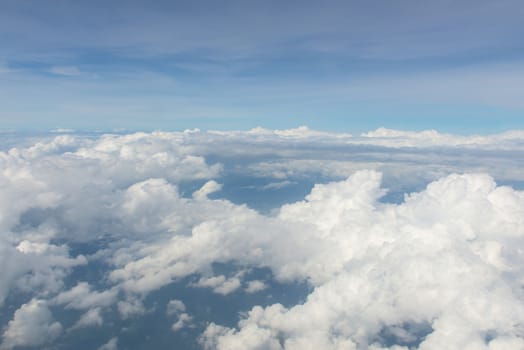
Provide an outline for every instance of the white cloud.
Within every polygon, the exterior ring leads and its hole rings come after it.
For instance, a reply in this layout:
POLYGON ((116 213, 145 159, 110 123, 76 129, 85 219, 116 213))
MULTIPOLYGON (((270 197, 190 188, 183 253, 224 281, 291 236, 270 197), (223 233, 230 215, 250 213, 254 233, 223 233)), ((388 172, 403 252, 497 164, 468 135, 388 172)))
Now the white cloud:
POLYGON ((117 305, 119 313, 122 319, 127 319, 140 316, 146 313, 147 311, 143 304, 141 300, 136 299, 132 298, 129 298, 121 301, 118 301, 117 305))
POLYGON ((212 180, 207 182, 199 189, 199 190, 193 193, 193 198, 198 199, 205 199, 210 194, 221 190, 222 189, 222 185, 217 183, 217 182, 212 180))
POLYGON ((74 287, 67 291, 62 292, 56 296, 53 300, 54 303, 63 305, 67 309, 76 309, 81 310, 86 309, 90 309, 94 307, 105 307, 114 303, 117 296, 117 290, 114 289, 100 292, 92 291, 90 285, 85 282, 80 282, 74 287))
POLYGON ((109 340, 109 341, 98 348, 98 350, 117 350, 118 348, 118 338, 116 337, 114 337, 109 340))
POLYGON ((296 182, 286 180, 284 181, 272 182, 267 184, 262 187, 262 190, 278 190, 291 185, 296 184, 296 182))
POLYGON ((102 317, 101 314, 101 309, 99 308, 92 308, 94 309, 90 309, 82 315, 78 321, 76 322, 72 328, 73 329, 95 326, 102 326, 104 322, 102 317))
POLYGON ((223 275, 218 276, 208 277, 209 278, 204 277, 200 278, 198 282, 191 285, 195 287, 206 288, 212 288, 214 293, 225 295, 229 294, 240 288, 241 284, 240 279, 236 276, 231 278, 227 278, 223 275))
MULTIPOLYGON (((32 242, 28 240, 23 240, 16 245, 16 240, 14 237, 4 233, 4 237, 0 236, 0 261, 3 262, 2 266, 4 270, 0 277, 0 308, 4 299, 13 287, 22 292, 31 293, 37 291, 42 295, 58 292, 63 286, 63 279, 74 267, 87 264, 87 260, 84 256, 80 255, 74 258, 70 258, 68 248, 64 245, 59 246, 43 242, 37 242, 43 238, 39 234, 35 234, 33 238, 36 242, 32 242)), ((44 229, 44 236, 46 236, 44 229)))
POLYGON ((259 280, 252 280, 254 281, 249 281, 247 286, 245 289, 246 293, 254 293, 267 289, 268 287, 263 281, 259 280))
POLYGON ((1 347, 5 349, 9 349, 20 346, 26 346, 37 347, 53 341, 62 331, 62 327, 60 323, 54 321, 52 315, 44 301, 34 299, 23 305, 15 312, 14 317, 8 324, 3 336, 3 340, 1 347))
POLYGON ((441 146, 448 147, 457 146, 479 148, 521 148, 520 141, 524 136, 524 130, 515 130, 493 135, 483 135, 461 136, 457 135, 440 133, 436 130, 412 131, 389 129, 381 127, 373 131, 361 134, 361 138, 355 140, 355 143, 365 143, 389 147, 430 147, 441 146))
POLYGON ((75 129, 67 128, 58 128, 50 130, 51 133, 69 133, 74 133, 75 131, 75 129))
POLYGON ((173 299, 167 304, 166 313, 169 316, 176 316, 176 321, 171 328, 174 333, 186 327, 191 326, 192 321, 193 317, 186 313, 186 308, 183 302, 179 300, 173 299))
POLYGON ((186 327, 190 326, 191 322, 193 318, 188 314, 187 313, 183 313, 179 315, 177 320, 172 326, 173 333, 174 332, 176 332, 186 327))
MULTIPOLYGON (((524 193, 495 183, 492 177, 480 173, 448 174, 476 168, 470 164, 478 156, 513 180, 524 179, 516 154, 522 150, 522 135, 518 132, 480 138, 381 130, 359 137, 318 133, 301 129, 288 132, 264 131, 208 133, 199 132, 108 135, 90 139, 69 135, 0 153, 0 185, 4 194, 0 202, 0 299, 20 290, 35 298, 19 308, 4 332, 4 347, 12 347, 22 341, 37 342, 44 328, 58 336, 62 326, 53 320, 48 305, 86 311, 73 327, 103 324, 101 309, 115 305, 122 319, 138 317, 146 313, 145 298, 153 291, 189 276, 193 287, 204 287, 227 296, 244 286, 247 293, 261 292, 268 286, 260 280, 245 281, 247 267, 269 268, 277 280, 307 282, 313 289, 303 304, 286 307, 277 304, 251 309, 234 329, 210 324, 201 339, 206 348, 330 349, 416 347, 422 350, 448 348, 498 349, 521 345, 524 304, 520 291, 524 280, 524 193), (324 179, 343 178, 339 181, 315 185, 304 200, 283 205, 268 215, 224 199, 209 199, 208 195, 222 188, 214 179, 222 174, 277 177, 282 185, 316 171, 325 175, 324 179), (418 184, 433 181, 424 189, 406 196, 403 203, 387 204, 379 201, 386 192, 381 186, 382 177, 410 184, 414 177, 418 184), (65 290, 63 281, 75 267, 99 262, 106 268, 98 286, 77 280, 65 290), (89 256, 72 256, 68 244, 88 242, 100 250, 89 256), (242 271, 214 273, 213 263, 232 263, 242 271), (208 181, 193 194, 181 191, 187 181, 208 181), (43 326, 28 337, 17 336, 35 326, 32 320, 43 326), (458 163, 454 163, 456 150, 467 153, 458 163), (344 158, 348 147, 356 147, 351 159, 344 158), (445 149, 449 143, 457 147, 450 153, 445 149), (374 170, 360 170, 367 167, 384 170, 384 175, 374 170), (437 158, 443 162, 426 167, 437 158), (213 157, 212 166, 205 159, 213 157)), ((165 311, 173 317, 174 332, 194 323, 182 300, 171 300, 165 311)))
POLYGON ((181 313, 185 311, 186 309, 185 305, 184 304, 181 300, 173 299, 175 300, 170 300, 168 304, 167 303, 166 314, 169 315, 176 315, 181 313))
MULTIPOLYGON (((316 187, 305 201, 284 206, 279 214, 283 221, 301 222, 315 228, 310 234, 323 236, 324 241, 334 242, 330 248, 324 246, 307 254, 307 261, 299 268, 293 264, 274 266, 275 270, 293 268, 292 273, 310 279, 316 286, 304 304, 287 309, 277 304, 266 308, 256 307, 240 322, 238 330, 209 327, 202 340, 210 348, 233 349, 243 344, 279 349, 323 348, 328 349, 357 348, 375 343, 376 347, 390 348, 399 338, 389 345, 379 335, 391 328, 409 330, 408 324, 426 324, 430 333, 422 340, 419 349, 462 348, 469 346, 486 349, 500 338, 520 342, 522 336, 519 325, 524 319, 524 304, 518 291, 522 278, 509 277, 520 270, 522 258, 518 252, 523 243, 524 232, 521 227, 524 193, 498 186, 486 175, 453 175, 430 184, 426 190, 408 197, 404 204, 396 205, 377 204, 380 177, 371 172, 359 172, 346 181, 316 187), (492 248, 488 254, 479 253, 478 246, 489 242, 503 244, 504 250, 492 248), (510 203, 514 217, 503 214, 510 203), (493 340, 486 340, 486 333, 492 334, 493 340)), ((298 250, 287 250, 294 253, 293 262, 302 261, 298 250)), ((308 233, 302 232, 302 240, 310 239, 308 233)))
POLYGON ((259 127, 254 128, 248 131, 247 130, 247 134, 257 136, 273 136, 285 138, 307 138, 309 139, 318 137, 319 138, 329 137, 342 138, 350 138, 352 135, 348 133, 333 133, 313 130, 308 127, 303 125, 296 128, 287 129, 279 130, 272 130, 266 129, 259 127))

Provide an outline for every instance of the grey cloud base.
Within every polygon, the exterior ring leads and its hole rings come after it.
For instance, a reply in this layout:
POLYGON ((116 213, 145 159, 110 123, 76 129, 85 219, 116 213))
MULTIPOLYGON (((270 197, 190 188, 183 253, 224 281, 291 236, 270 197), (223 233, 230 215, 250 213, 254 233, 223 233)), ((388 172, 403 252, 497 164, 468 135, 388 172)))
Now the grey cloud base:
MULTIPOLYGON (((270 269, 273 279, 281 283, 307 282, 311 289, 306 299, 284 307, 278 300, 239 311, 237 326, 197 318, 176 290, 166 303, 156 305, 171 322, 167 330, 178 334, 187 329, 200 329, 196 344, 205 349, 518 349, 524 348, 524 254, 524 192, 497 184, 491 175, 470 172, 484 159, 484 170, 496 169, 494 177, 518 184, 522 137, 520 133, 471 138, 433 133, 420 134, 381 130, 357 137, 323 133, 301 128, 281 131, 255 129, 249 132, 199 132, 110 135, 93 137, 58 136, 25 148, 14 148, 0 153, 1 175, 0 230, 0 313, 4 313, 1 348, 58 346, 67 335, 91 327, 93 331, 115 327, 114 317, 122 320, 139 319, 152 311, 147 299, 170 284, 187 281, 185 288, 206 288, 223 298, 238 298, 240 294, 271 293, 271 281, 252 276, 251 269, 270 269), (267 214, 227 197, 229 178, 254 178, 252 193, 277 193, 311 178, 322 179, 301 200, 275 205, 267 214), (396 180, 398 189, 421 187, 400 201, 383 201, 388 192, 381 185, 396 180), (101 278, 87 280, 74 271, 99 269, 101 278), (440 160, 431 173, 423 172, 427 162, 440 160), (213 266, 231 263, 235 269, 219 272, 213 266), (79 315, 73 319, 62 318, 62 311, 79 315), (96 249, 81 251, 74 247, 88 244, 96 249), (327 166, 337 170, 320 176, 327 166)), ((123 330, 117 329, 97 345, 101 348, 118 348, 123 330)))

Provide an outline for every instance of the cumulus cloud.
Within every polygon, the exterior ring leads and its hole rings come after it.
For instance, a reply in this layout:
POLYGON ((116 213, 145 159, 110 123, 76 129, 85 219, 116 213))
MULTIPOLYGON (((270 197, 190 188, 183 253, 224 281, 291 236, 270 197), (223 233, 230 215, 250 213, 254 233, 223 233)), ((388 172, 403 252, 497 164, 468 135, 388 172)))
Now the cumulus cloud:
POLYGON ((185 305, 184 304, 181 300, 173 299, 175 300, 170 300, 166 308, 166 314, 169 315, 175 315, 185 311, 186 309, 185 305))
MULTIPOLYGON (((83 255, 70 256, 68 245, 51 243, 57 241, 90 241, 104 235, 128 235, 129 231, 140 233, 151 228, 146 226, 155 221, 158 217, 145 218, 157 207, 146 210, 141 216, 135 215, 153 202, 147 202, 147 195, 157 196, 152 192, 156 186, 170 186, 168 182, 192 181, 216 177, 222 169, 220 164, 208 165, 202 156, 194 154, 190 147, 183 146, 179 137, 171 134, 137 134, 124 136, 106 135, 95 139, 73 135, 62 135, 33 143, 27 147, 15 147, 0 153, 0 186, 2 193, 0 204, 0 250, 5 272, 0 277, 0 304, 14 287, 27 291, 37 290, 45 294, 57 293, 63 286, 63 278, 76 266, 88 263, 83 255), (142 185, 132 186, 143 181, 142 185)), ((159 229, 167 229, 159 222, 159 229)), ((159 211, 157 215, 161 216, 165 212, 159 211)))
POLYGON ((263 290, 267 288, 268 287, 263 281, 259 280, 252 280, 254 281, 249 281, 245 289, 246 293, 255 293, 263 290))
POLYGON ((140 316, 146 313, 147 311, 141 300, 134 298, 129 298, 121 301, 118 301, 117 305, 119 313, 122 319, 127 319, 140 316))
POLYGON ((102 317, 101 314, 101 309, 99 308, 92 308, 94 309, 90 309, 81 316, 79 320, 75 323, 72 329, 76 329, 81 328, 93 326, 102 326, 104 322, 102 317))
MULTIPOLYGON (((222 298, 235 298, 237 289, 250 293, 271 293, 270 277, 254 277, 247 272, 251 268, 267 269, 279 283, 306 282, 311 289, 306 299, 298 305, 264 304, 242 314, 236 327, 210 322, 199 339, 202 346, 209 349, 354 349, 432 349, 451 348, 497 349, 522 347, 524 311, 523 295, 524 193, 494 181, 503 173, 516 183, 523 177, 516 156, 523 148, 520 132, 478 137, 442 135, 435 132, 411 133, 381 129, 362 136, 337 135, 302 128, 288 131, 208 132, 161 133, 83 137, 67 134, 0 153, 0 185, 4 194, 0 202, 0 300, 21 291, 32 300, 19 302, 3 333, 3 347, 40 346, 59 337, 63 326, 52 318, 50 307, 82 311, 68 327, 107 326, 101 314, 112 309, 122 320, 133 319, 154 311, 147 299, 171 283, 185 283, 188 288, 208 288, 222 298), (226 199, 229 176, 248 176, 259 180, 261 190, 277 191, 313 173, 324 175, 300 201, 279 205, 266 215, 244 204, 226 199), (423 184, 395 204, 382 201, 393 178, 413 189, 413 177, 423 184), (496 178, 478 171, 474 158, 478 156, 493 168, 496 178), (231 264, 231 270, 216 271, 217 264, 231 264), (427 168, 435 158, 442 162, 427 168), (97 276, 82 273, 84 267, 97 276)), ((197 324, 196 315, 188 312, 180 295, 165 306, 174 332, 197 324)), ((116 347, 117 337, 105 345, 116 347)))
POLYGON ((186 313, 186 308, 183 302, 175 299, 170 301, 167 305, 166 312, 167 315, 176 317, 176 321, 171 328, 174 333, 188 326, 190 326, 193 319, 193 317, 186 313))
POLYGON ((215 276, 207 278, 205 277, 200 278, 198 282, 191 286, 205 288, 212 288, 215 293, 225 295, 229 294, 238 289, 241 285, 240 279, 236 276, 231 278, 227 278, 223 275, 215 276))
POLYGON ((20 346, 38 346, 50 343, 62 333, 62 328, 61 324, 55 321, 45 302, 41 300, 34 299, 23 305, 15 312, 14 317, 8 324, 6 329, 3 334, 3 341, 1 345, 2 349, 11 349, 20 346))
POLYGON ((5 262, 2 265, 4 269, 4 273, 0 276, 1 285, 0 290, 0 306, 10 290, 10 288, 15 287, 23 292, 31 292, 37 290, 43 295, 54 293, 60 291, 63 286, 63 279, 74 267, 87 264, 87 260, 83 255, 79 255, 74 258, 70 257, 68 247, 64 245, 56 245, 45 242, 38 242, 42 239, 40 234, 47 236, 46 229, 34 234, 34 242, 24 239, 14 247, 13 240, 16 244, 16 239, 12 236, 8 234, 0 238, 0 251, 2 251, 0 259, 5 262))
POLYGON ((192 320, 192 318, 189 314, 185 313, 183 313, 179 315, 177 320, 172 326, 173 333, 174 332, 176 332, 190 325, 192 320))
POLYGON ((280 217, 286 221, 305 222, 333 244, 327 256, 321 250, 307 258, 312 262, 305 270, 297 269, 295 273, 307 275, 316 287, 304 304, 287 309, 278 304, 264 308, 255 306, 234 330, 210 324, 201 341, 207 348, 230 349, 240 348, 241 344, 252 344, 250 348, 299 349, 310 348, 355 349, 371 346, 375 348, 393 348, 397 346, 417 346, 421 349, 456 348, 489 348, 509 339, 519 344, 523 341, 521 325, 524 318, 524 308, 519 291, 522 277, 514 278, 522 262, 518 247, 522 245, 523 234, 520 215, 523 208, 523 193, 495 185, 492 179, 484 175, 452 175, 429 185, 425 191, 410 195, 402 205, 379 205, 376 201, 381 192, 379 185, 380 178, 377 173, 362 172, 354 174, 348 181, 316 187, 304 201, 282 207, 280 217), (503 213, 509 204, 518 216, 510 218, 503 213), (487 254, 478 248, 493 245, 487 254), (422 334, 417 333, 417 328, 426 329, 422 334))

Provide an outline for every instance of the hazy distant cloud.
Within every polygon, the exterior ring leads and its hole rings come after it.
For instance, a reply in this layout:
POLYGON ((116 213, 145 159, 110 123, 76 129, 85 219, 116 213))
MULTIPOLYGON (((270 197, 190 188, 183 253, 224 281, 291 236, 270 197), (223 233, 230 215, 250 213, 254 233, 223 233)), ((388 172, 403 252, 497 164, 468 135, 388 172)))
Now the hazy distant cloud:
POLYGON ((8 67, 9 66, 4 63, 3 64, 0 60, 0 74, 5 74, 13 72, 13 70, 8 67))
POLYGON ((58 128, 50 130, 51 133, 62 133, 60 134, 67 133, 72 133, 76 131, 74 129, 66 128, 58 128))
POLYGON ((72 77, 81 75, 82 73, 77 67, 73 66, 55 66, 50 68, 49 72, 56 75, 68 76, 72 77))

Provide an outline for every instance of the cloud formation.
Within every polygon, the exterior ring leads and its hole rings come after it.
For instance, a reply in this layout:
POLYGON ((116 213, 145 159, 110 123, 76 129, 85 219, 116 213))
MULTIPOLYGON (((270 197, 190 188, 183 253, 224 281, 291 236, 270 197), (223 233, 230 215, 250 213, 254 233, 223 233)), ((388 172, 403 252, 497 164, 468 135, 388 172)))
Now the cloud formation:
POLYGON ((14 317, 8 324, 3 336, 3 341, 1 347, 4 349, 10 349, 19 346, 26 346, 35 347, 49 343, 59 336, 62 331, 62 325, 54 320, 44 300, 33 299, 28 303, 24 304, 15 312, 14 317))
MULTIPOLYGON (((475 172, 477 160, 499 160, 486 166, 516 183, 523 179, 518 169, 523 144, 521 132, 489 136, 460 137, 432 132, 415 133, 380 129, 361 136, 323 133, 301 128, 286 131, 254 130, 247 132, 196 132, 90 136, 63 135, 0 153, 2 197, 0 204, 0 259, 4 262, 0 282, 1 310, 10 313, 3 330, 2 347, 8 349, 18 346, 37 347, 61 338, 63 327, 72 333, 86 327, 109 327, 106 316, 132 323, 161 309, 175 335, 200 326, 199 344, 205 349, 411 349, 516 349, 524 346, 524 297, 521 292, 524 281, 524 193, 512 187, 499 185, 491 175, 475 172), (207 289, 219 298, 255 298, 271 294, 273 283, 305 283, 310 287, 306 300, 285 305, 274 299, 242 311, 237 325, 199 319, 178 288, 163 302, 150 302, 172 285, 201 292, 207 289), (242 176, 264 181, 253 181, 257 194, 287 190, 325 167, 323 177, 298 200, 279 204, 268 214, 227 198, 229 183, 242 176), (399 178, 399 188, 413 188, 413 183, 424 185, 405 193, 400 201, 385 201, 388 192, 383 183, 399 178), (433 174, 416 174, 434 159, 441 159, 433 174), (60 310, 69 312, 75 320, 60 320, 60 310), (269 270, 269 276, 257 276, 253 271, 269 270)), ((95 347, 115 348, 125 334, 120 330, 104 346, 101 341, 95 347)))
MULTIPOLYGON (((483 175, 452 175, 429 185, 425 191, 410 195, 402 205, 379 205, 376 201, 380 193, 378 173, 359 172, 344 182, 315 187, 305 201, 284 206, 279 215, 286 222, 301 222, 312 228, 311 234, 331 243, 328 251, 323 247, 308 254, 300 269, 293 271, 298 276, 309 279, 316 287, 305 303, 288 309, 278 304, 263 308, 255 306, 234 330, 211 324, 201 340, 206 348, 235 349, 245 344, 250 348, 291 349, 324 348, 328 349, 393 348, 397 346, 415 346, 420 349, 461 348, 490 349, 523 347, 524 342, 521 325, 524 318, 524 307, 520 290, 522 256, 519 252, 524 232, 522 228, 523 193, 495 185, 490 177, 483 175), (506 215, 509 207, 516 216, 506 215)), ((294 252, 293 261, 301 261, 300 253, 294 252)), ((302 240, 309 240, 307 233, 302 232, 302 240)), ((273 269, 286 269, 285 264, 273 269)))

